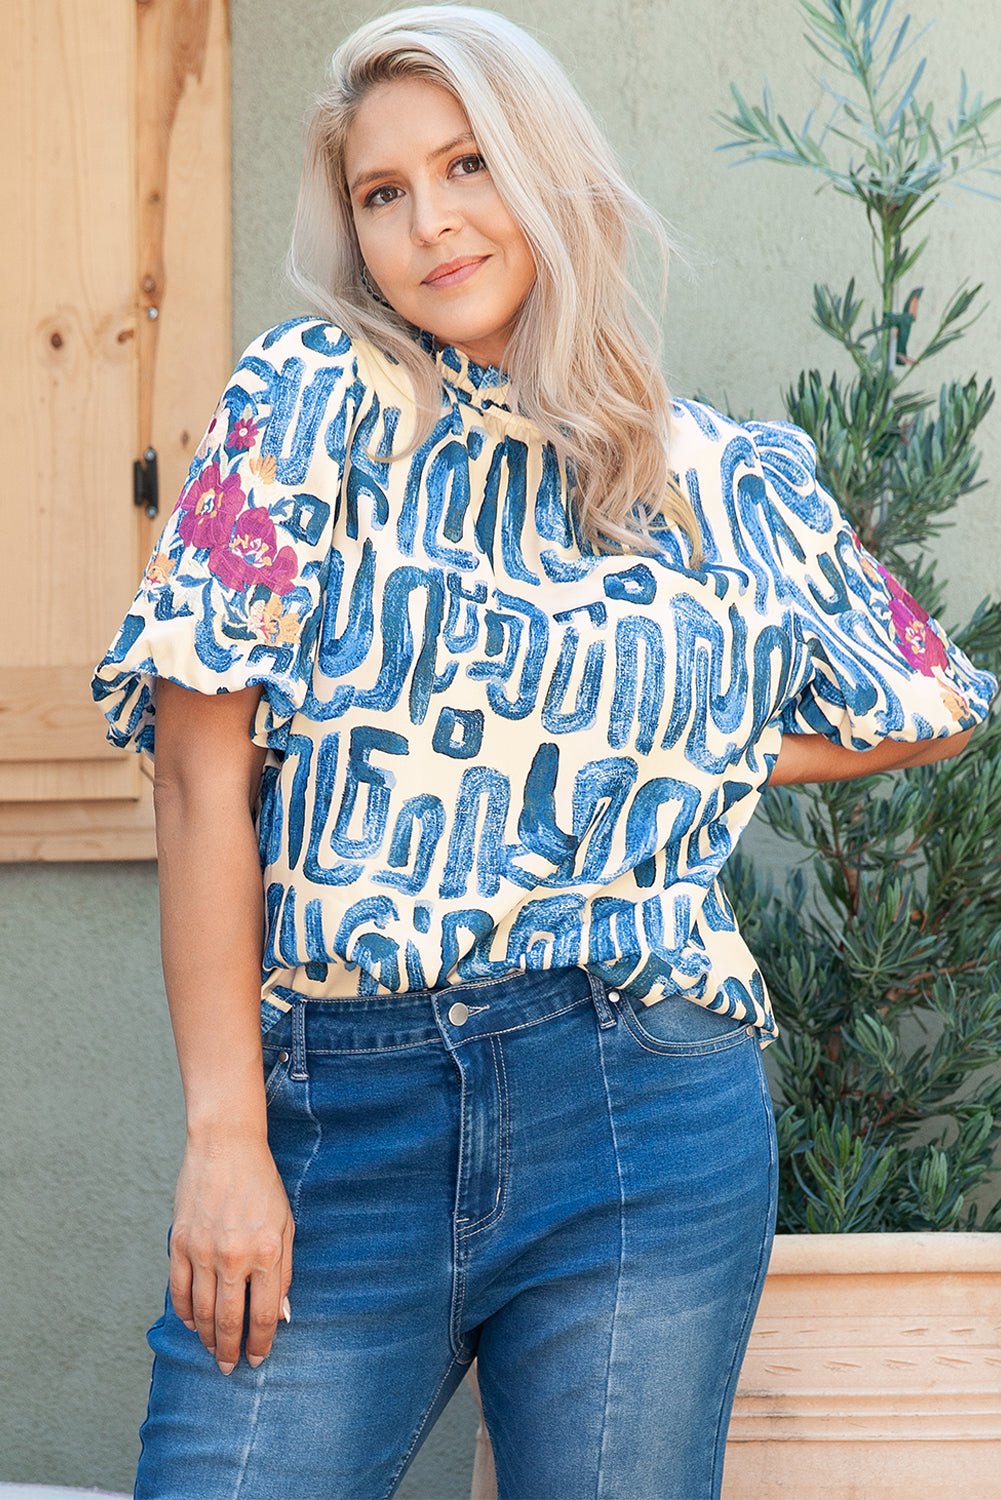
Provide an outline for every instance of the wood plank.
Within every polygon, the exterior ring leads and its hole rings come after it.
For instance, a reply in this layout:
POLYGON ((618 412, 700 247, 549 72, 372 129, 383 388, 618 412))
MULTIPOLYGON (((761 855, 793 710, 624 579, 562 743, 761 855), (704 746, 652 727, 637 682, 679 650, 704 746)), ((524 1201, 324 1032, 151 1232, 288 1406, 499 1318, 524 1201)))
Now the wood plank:
MULTIPOLYGON (((893 1280, 909 1289, 908 1314, 916 1326, 934 1316, 957 1320, 957 1326, 968 1319, 970 1287, 982 1285, 1001 1292, 1001 1272, 941 1273, 936 1275, 934 1287, 929 1291, 929 1276, 903 1271, 893 1280)), ((776 1328, 775 1319, 801 1319, 805 1327, 817 1318, 815 1278, 804 1276, 771 1276, 770 1270, 757 1315, 754 1334, 776 1328)), ((864 1324, 887 1313, 884 1272, 871 1274, 831 1275, 826 1279, 837 1297, 838 1316, 848 1314, 853 1321, 864 1324)), ((949 1238, 961 1238, 957 1233, 949 1238)))
POLYGON ((779 1351, 802 1350, 813 1348, 853 1347, 864 1342, 868 1348, 890 1348, 935 1343, 944 1347, 971 1346, 996 1347, 998 1340, 997 1319, 968 1314, 960 1317, 944 1315, 917 1305, 905 1315, 871 1315, 863 1319, 854 1317, 846 1298, 845 1310, 838 1316, 820 1316, 813 1307, 801 1316, 760 1312, 754 1326, 751 1348, 763 1358, 770 1358, 779 1351))
MULTIPOLYGON (((1001 1275, 1001 1236, 991 1232, 923 1231, 902 1233, 818 1234, 778 1234, 775 1238, 767 1275, 773 1284, 776 1277, 809 1278, 822 1274, 847 1278, 886 1274, 896 1278, 903 1272, 918 1277, 930 1271, 965 1275, 972 1272, 1001 1275)), ((848 1292, 852 1283, 846 1279, 841 1290, 848 1292)))
POLYGON ((16 803, 0 804, 0 861, 39 861, 147 860, 156 858, 151 790, 148 781, 140 777, 142 792, 138 799, 99 802, 87 801, 22 804, 16 803))
POLYGON ((131 492, 136 386, 133 80, 134 26, 133 9, 117 0, 6 0, 0 62, 0 136, 5 142, 5 199, 0 224, 0 343, 16 360, 4 401, 4 480, 11 502, 5 508, 5 543, 0 569, 5 614, 4 661, 25 668, 97 659, 109 641, 134 581, 137 523, 131 492))
POLYGON ((864 1431, 843 1440, 789 1441, 783 1437, 728 1446, 721 1500, 842 1500, 958 1500, 997 1500, 1001 1454, 998 1439, 990 1434, 962 1435, 953 1439, 933 1433, 904 1434, 902 1442, 887 1442, 864 1431), (776 1450, 782 1455, 781 1467, 776 1463, 776 1450))
POLYGON ((90 761, 84 760, 48 762, 40 761, 0 763, 0 802, 38 803, 62 800, 66 801, 83 800, 92 802, 107 799, 117 800, 138 797, 140 790, 140 772, 135 754, 119 750, 114 761, 90 761))
POLYGON ((190 461, 231 372, 231 272, 228 6, 224 0, 147 0, 138 10, 139 99, 138 114, 140 341, 139 452, 151 442, 158 456, 162 517, 143 526, 141 569, 185 479, 190 461), (155 305, 158 317, 149 319, 145 310, 155 305))
POLYGON ((990 1395, 1001 1421, 1001 1389, 999 1385, 999 1352, 996 1333, 982 1345, 940 1345, 933 1341, 876 1347, 860 1342, 851 1347, 786 1347, 764 1352, 749 1348, 742 1367, 740 1406, 742 1410, 758 1390, 768 1390, 773 1401, 780 1402, 784 1393, 797 1400, 826 1391, 861 1400, 864 1394, 878 1395, 883 1402, 902 1392, 910 1397, 914 1392, 961 1388, 967 1394, 976 1391, 990 1395))
POLYGON ((2 762, 96 760, 119 760, 123 752, 110 745, 105 737, 106 722, 91 694, 92 664, 0 668, 0 741, 3 747, 2 762))

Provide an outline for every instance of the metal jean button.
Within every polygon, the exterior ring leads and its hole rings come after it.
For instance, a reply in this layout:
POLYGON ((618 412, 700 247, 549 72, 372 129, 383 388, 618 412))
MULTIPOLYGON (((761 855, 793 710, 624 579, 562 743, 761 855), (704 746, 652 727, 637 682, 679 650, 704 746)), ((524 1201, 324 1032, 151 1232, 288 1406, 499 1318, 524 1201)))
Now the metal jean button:
POLYGON ((463 1026, 468 1019, 470 1014, 468 1006, 461 1002, 455 1002, 450 1007, 448 1013, 448 1019, 450 1023, 456 1026, 463 1026))

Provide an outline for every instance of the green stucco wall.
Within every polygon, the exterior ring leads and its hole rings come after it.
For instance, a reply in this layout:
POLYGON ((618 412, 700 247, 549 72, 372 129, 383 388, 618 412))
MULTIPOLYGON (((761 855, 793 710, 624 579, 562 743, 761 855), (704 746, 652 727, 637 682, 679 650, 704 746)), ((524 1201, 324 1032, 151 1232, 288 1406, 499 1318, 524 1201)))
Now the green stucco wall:
POLYGON ((0 918, 4 1056, 2 1092, 0 1246, 0 1478, 126 1487, 134 1457, 136 1424, 144 1409, 149 1367, 142 1335, 162 1304, 166 1218, 172 1194, 172 1170, 182 1138, 179 1090, 159 972, 155 872, 150 865, 12 866, 0 871, 0 918))
MULTIPOLYGON (((181 1140, 180 1101, 158 968, 155 875, 149 866, 113 865, 10 867, 0 872, 0 1015, 6 1045, 0 1101, 0 1478, 126 1489, 130 1484, 148 1374, 142 1330, 158 1314, 173 1176, 181 1140)), ((639 186, 672 223, 683 252, 671 276, 666 345, 671 385, 758 416, 779 414, 781 390, 803 365, 831 360, 810 319, 813 281, 866 273, 864 236, 841 199, 815 193, 807 177, 764 166, 734 169, 712 149, 722 138, 712 116, 725 106, 731 77, 753 96, 766 74, 796 120, 812 101, 795 0, 583 0, 572 8, 555 0, 509 0, 497 8, 535 28, 569 67, 602 118, 639 186)), ((232 0, 235 343, 238 349, 263 327, 298 309, 282 286, 280 266, 295 198, 301 122, 306 96, 322 82, 325 58, 342 34, 378 7, 310 0, 232 0)), ((993 304, 955 354, 940 361, 940 375, 1001 372, 1001 205, 957 192, 927 222, 933 241, 922 269, 928 321, 959 278, 986 282, 993 304)), ((911 8, 920 23, 942 16, 923 43, 933 54, 928 76, 948 112, 961 65, 974 86, 1001 95, 1001 14, 994 0, 915 0, 911 8)), ((994 413, 986 429, 985 488, 964 505, 940 549, 957 613, 1001 586, 1001 535, 996 519, 1001 480, 1001 414, 994 413)), ((400 1493, 410 1500, 455 1500, 467 1493, 473 1408, 463 1391, 443 1419, 400 1493)))

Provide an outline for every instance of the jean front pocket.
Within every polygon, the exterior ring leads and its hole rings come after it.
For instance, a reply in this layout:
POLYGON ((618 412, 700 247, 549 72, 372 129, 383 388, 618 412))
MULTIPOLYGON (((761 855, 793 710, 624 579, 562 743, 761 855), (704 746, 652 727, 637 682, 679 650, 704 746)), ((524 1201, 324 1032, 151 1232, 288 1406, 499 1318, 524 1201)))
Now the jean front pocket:
POLYGON ((633 1037, 646 1050, 674 1056, 717 1052, 758 1039, 758 1029, 746 1021, 719 1014, 681 995, 671 995, 649 1007, 629 1001, 628 996, 622 995, 618 1007, 624 1024, 633 1037))
POLYGON ((270 1104, 288 1075, 291 1065, 291 1027, 287 1017, 283 1017, 263 1035, 263 1056, 266 1104, 270 1104))

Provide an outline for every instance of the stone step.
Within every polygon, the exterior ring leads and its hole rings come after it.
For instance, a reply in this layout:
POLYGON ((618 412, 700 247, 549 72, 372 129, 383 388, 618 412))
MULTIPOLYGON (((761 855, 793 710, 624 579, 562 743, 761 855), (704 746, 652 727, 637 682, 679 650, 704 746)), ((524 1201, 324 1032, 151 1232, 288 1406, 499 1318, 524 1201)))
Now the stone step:
POLYGON ((106 1500, 129 1500, 129 1497, 118 1493, 95 1489, 81 1489, 29 1484, 22 1484, 0 1481, 0 1500, 74 1500, 74 1497, 87 1496, 106 1497, 106 1500))

